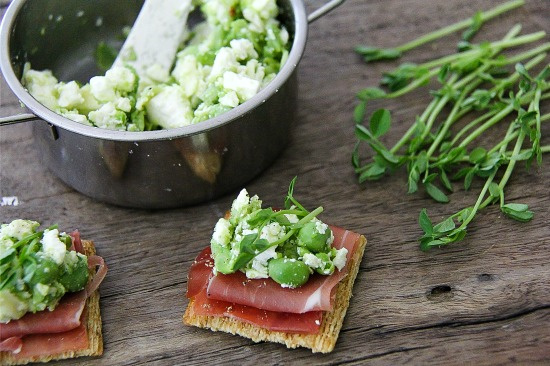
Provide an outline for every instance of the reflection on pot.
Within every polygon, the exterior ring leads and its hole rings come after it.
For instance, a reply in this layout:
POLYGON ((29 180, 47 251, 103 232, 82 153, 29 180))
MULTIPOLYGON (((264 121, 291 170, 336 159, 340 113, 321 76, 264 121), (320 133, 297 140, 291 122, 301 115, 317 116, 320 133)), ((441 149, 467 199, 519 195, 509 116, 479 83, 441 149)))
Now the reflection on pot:
POLYGON ((215 183, 222 166, 222 156, 223 152, 211 146, 208 140, 208 136, 206 134, 194 135, 189 139, 181 139, 174 141, 174 144, 177 149, 184 158, 189 166, 196 175, 203 180, 211 184, 215 183))
POLYGON ((130 143, 126 142, 103 140, 99 141, 99 153, 108 169, 113 177, 119 179, 121 178, 124 172, 128 158, 129 153, 130 143))

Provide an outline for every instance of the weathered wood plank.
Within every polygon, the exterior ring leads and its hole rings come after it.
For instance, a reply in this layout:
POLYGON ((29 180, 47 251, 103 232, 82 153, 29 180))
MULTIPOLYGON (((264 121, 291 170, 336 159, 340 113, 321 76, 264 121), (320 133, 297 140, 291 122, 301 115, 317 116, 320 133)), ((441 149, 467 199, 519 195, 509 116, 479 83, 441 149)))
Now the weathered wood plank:
MULTIPOLYGON (((288 350, 275 344, 255 344, 243 338, 182 326, 181 319, 186 301, 184 295, 188 268, 195 255, 208 243, 215 220, 230 206, 232 195, 194 207, 157 211, 133 210, 105 205, 82 196, 63 184, 40 164, 29 125, 0 127, 0 196, 18 196, 20 205, 0 207, 1 222, 20 217, 32 218, 47 224, 57 223, 67 230, 79 228, 84 238, 92 238, 109 265, 109 274, 101 288, 105 346, 105 354, 101 359, 72 361, 61 364, 191 364, 365 364, 457 364, 550 363, 550 185, 550 162, 546 155, 542 166, 527 173, 519 166, 506 191, 508 199, 527 203, 536 214, 534 221, 523 225, 506 219, 492 206, 481 212, 469 228, 468 238, 454 246, 425 254, 419 251, 416 239, 421 233, 417 223, 418 213, 425 206, 436 220, 474 201, 474 193, 454 192, 448 205, 436 205, 423 195, 406 195, 406 177, 404 173, 362 186, 358 185, 349 161, 354 142, 352 115, 357 90, 376 84, 382 72, 396 66, 397 62, 366 65, 351 50, 358 43, 392 46, 471 15, 474 9, 488 9, 502 1, 463 1, 394 0, 378 1, 350 0, 310 27, 308 45, 300 66, 299 120, 293 130, 291 144, 273 166, 247 185, 248 191, 259 194, 268 205, 280 205, 291 177, 299 176, 295 194, 308 208, 323 203, 325 220, 365 234, 369 241, 355 287, 354 294, 336 350, 330 355, 313 355, 307 350, 288 350)), ((490 39, 500 38, 514 23, 522 22, 525 33, 540 30, 550 31, 550 3, 545 0, 528 0, 524 7, 484 26, 483 32, 490 39)), ((428 101, 427 87, 395 102, 373 102, 368 109, 387 107, 393 111, 395 125, 387 139, 394 142, 428 101)), ((452 51, 457 37, 449 37, 407 54, 406 60, 418 62, 452 51)), ((21 110, 3 79, 0 83, 0 115, 4 116, 21 110)), ((543 131, 546 145, 550 131, 548 124, 543 131)))

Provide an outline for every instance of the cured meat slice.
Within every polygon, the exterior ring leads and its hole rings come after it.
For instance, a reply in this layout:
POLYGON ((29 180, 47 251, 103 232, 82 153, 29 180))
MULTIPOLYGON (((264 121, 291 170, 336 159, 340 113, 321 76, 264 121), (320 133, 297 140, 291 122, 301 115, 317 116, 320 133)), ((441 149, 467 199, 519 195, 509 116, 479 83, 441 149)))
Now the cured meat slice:
POLYGON ((286 313, 269 311, 255 308, 250 306, 235 304, 229 302, 218 300, 212 300, 207 297, 206 289, 209 279, 212 274, 213 260, 210 255, 211 255, 210 247, 207 247, 200 253, 191 267, 189 274, 187 297, 193 299, 193 311, 195 315, 204 316, 212 316, 236 318, 245 322, 259 326, 272 331, 280 331, 290 333, 306 333, 317 334, 320 327, 323 311, 318 311, 309 312, 302 314, 286 313))
POLYGON ((12 353, 12 356, 16 359, 26 359, 34 357, 38 357, 44 355, 54 355, 67 352, 82 350, 88 348, 88 338, 85 325, 83 323, 71 330, 61 333, 39 334, 34 334, 28 335, 22 338, 22 345, 20 353, 12 353))
POLYGON ((80 320, 86 301, 86 291, 79 291, 79 292, 67 294, 61 299, 57 307, 52 311, 46 310, 35 313, 28 313, 18 320, 13 320, 7 323, 0 323, 0 340, 4 340, 13 337, 21 337, 30 334, 57 333, 67 331, 76 328, 81 324, 80 320))
POLYGON ((205 288, 193 297, 193 311, 194 315, 205 316, 213 316, 235 318, 271 331, 279 331, 289 333, 316 334, 319 330, 321 324, 323 313, 322 311, 314 311, 301 314, 277 312, 259 309, 245 305, 233 304, 228 302, 217 300, 212 300, 207 297, 205 288))
POLYGON ((20 337, 11 337, 0 341, 0 352, 8 351, 10 352, 17 353, 21 350, 23 343, 20 337))
POLYGON ((186 295, 188 298, 192 298, 201 292, 207 285, 209 279, 212 274, 212 269, 214 265, 214 261, 211 257, 211 251, 210 247, 207 247, 201 251, 191 266, 188 276, 187 291, 186 295))
POLYGON ((95 255, 87 256, 88 260, 88 268, 97 268, 93 277, 89 282, 85 288, 86 296, 89 297, 92 293, 96 291, 101 283, 105 277, 108 270, 103 258, 99 256, 95 255))
MULTIPOLYGON (((241 271, 228 275, 219 274, 210 278, 207 289, 208 298, 214 300, 220 300, 232 303, 250 306, 255 308, 277 312, 292 313, 304 313, 314 311, 327 311, 332 309, 333 301, 333 290, 340 280, 346 276, 349 270, 349 265, 348 264, 340 271, 336 270, 331 276, 313 275, 306 284, 296 289, 283 288, 271 279, 248 279, 241 271)), ((360 235, 356 233, 337 227, 330 226, 334 234, 333 246, 339 249, 345 246, 348 250, 347 259, 351 258, 357 247, 360 235)), ((192 284, 192 288, 196 285, 192 284)))

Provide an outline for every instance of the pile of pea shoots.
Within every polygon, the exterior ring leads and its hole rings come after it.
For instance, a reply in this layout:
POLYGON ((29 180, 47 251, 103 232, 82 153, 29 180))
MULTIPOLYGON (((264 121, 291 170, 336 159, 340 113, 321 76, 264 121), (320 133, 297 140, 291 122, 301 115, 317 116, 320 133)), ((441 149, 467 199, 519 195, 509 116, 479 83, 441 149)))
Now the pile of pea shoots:
POLYGON ((550 152, 550 145, 541 145, 542 124, 550 120, 550 113, 541 113, 541 102, 550 98, 550 67, 547 53, 550 48, 550 42, 536 44, 547 35, 543 31, 521 35, 521 25, 516 25, 507 32, 501 40, 473 43, 472 39, 487 20, 523 5, 524 0, 513 0, 485 12, 477 12, 473 17, 428 34, 396 48, 387 49, 359 46, 355 50, 368 62, 400 58, 406 51, 465 28, 456 53, 420 64, 406 63, 383 75, 380 83, 385 89, 374 87, 364 88, 356 94, 359 100, 354 112, 356 143, 352 155, 352 163, 360 183, 380 179, 402 167, 406 168, 408 175, 408 193, 418 192, 421 187, 434 200, 441 203, 449 202, 448 194, 456 189, 452 181, 462 180, 464 189, 469 190, 475 177, 483 180, 477 200, 434 225, 425 208, 420 211, 419 224, 424 233, 419 239, 423 251, 460 241, 466 236, 468 226, 479 211, 492 204, 498 203, 503 214, 512 219, 522 222, 530 221, 534 215, 526 204, 506 201, 505 188, 517 164, 522 161, 528 169, 535 163, 541 166, 543 153, 550 152), (432 100, 393 146, 388 147, 380 140, 391 128, 391 112, 386 109, 377 109, 366 122, 367 105, 374 100, 400 97, 431 82, 437 84, 439 89, 431 91, 432 100), (504 136, 491 146, 487 146, 485 132, 500 129, 504 136), (521 46, 521 52, 504 52, 521 46))

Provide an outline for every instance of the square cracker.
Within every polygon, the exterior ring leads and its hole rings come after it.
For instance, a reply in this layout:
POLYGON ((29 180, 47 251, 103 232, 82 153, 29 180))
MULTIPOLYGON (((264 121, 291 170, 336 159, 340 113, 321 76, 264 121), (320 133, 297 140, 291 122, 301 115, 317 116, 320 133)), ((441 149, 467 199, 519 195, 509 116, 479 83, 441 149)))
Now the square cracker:
MULTIPOLYGON (((53 360, 59 360, 84 356, 99 356, 103 354, 102 325, 101 320, 99 300, 100 296, 97 290, 86 300, 86 305, 84 310, 85 314, 88 339, 88 348, 83 350, 69 351, 61 353, 23 359, 17 359, 12 356, 10 352, 0 352, 0 365, 23 365, 32 362, 47 362, 53 360)), ((89 256, 95 254, 95 248, 92 241, 82 240, 85 255, 89 256)), ((91 268, 90 275, 94 274, 95 270, 91 268)))
POLYGON ((195 315, 193 311, 193 299, 190 300, 183 318, 185 324, 191 325, 216 331, 220 331, 243 336, 256 342, 267 341, 285 344, 289 348, 305 347, 309 348, 314 352, 328 353, 334 349, 352 294, 352 289, 366 245, 366 238, 360 235, 358 248, 352 258, 349 274, 337 285, 333 310, 323 314, 322 322, 318 334, 301 334, 272 331, 232 318, 224 317, 195 315))

